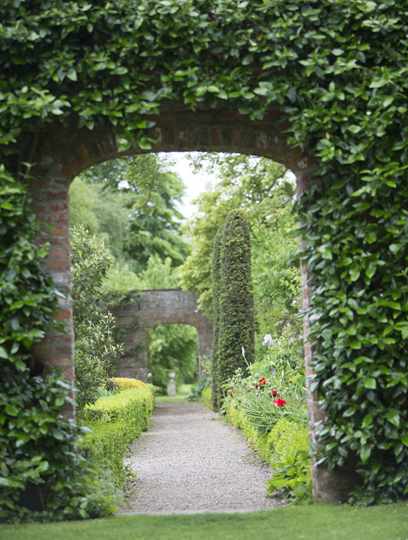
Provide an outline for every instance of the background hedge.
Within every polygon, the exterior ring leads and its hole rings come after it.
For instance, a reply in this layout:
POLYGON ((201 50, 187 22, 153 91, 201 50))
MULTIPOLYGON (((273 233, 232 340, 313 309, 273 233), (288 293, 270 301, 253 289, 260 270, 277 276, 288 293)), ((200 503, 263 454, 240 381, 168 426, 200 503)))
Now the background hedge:
POLYGON ((251 279, 251 244, 249 227, 242 213, 237 210, 227 216, 222 232, 222 237, 220 251, 220 258, 218 314, 216 323, 218 327, 217 360, 217 372, 218 404, 220 404, 226 391, 225 384, 239 367, 245 372, 249 364, 254 361, 255 347, 255 331, 254 310, 251 279))
POLYGON ((211 393, 212 403, 214 410, 218 410, 220 403, 220 392, 219 383, 220 385, 219 360, 220 346, 219 339, 221 319, 221 305, 220 296, 222 288, 221 282, 222 278, 221 270, 222 248, 222 235, 223 231, 221 227, 217 232, 214 238, 212 258, 212 271, 211 275, 213 294, 212 308, 213 326, 213 350, 211 367, 212 379, 212 386, 211 393))

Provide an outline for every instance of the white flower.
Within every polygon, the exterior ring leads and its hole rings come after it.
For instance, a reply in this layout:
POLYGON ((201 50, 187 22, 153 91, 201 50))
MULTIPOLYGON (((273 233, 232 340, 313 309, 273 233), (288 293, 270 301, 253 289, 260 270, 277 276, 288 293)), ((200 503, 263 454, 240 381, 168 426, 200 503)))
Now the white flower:
POLYGON ((273 339, 271 334, 266 334, 263 338, 263 345, 267 347, 271 347, 273 344, 273 339))
POLYGON ((129 189, 130 187, 130 185, 128 181, 126 180, 121 180, 118 184, 118 189, 129 189))

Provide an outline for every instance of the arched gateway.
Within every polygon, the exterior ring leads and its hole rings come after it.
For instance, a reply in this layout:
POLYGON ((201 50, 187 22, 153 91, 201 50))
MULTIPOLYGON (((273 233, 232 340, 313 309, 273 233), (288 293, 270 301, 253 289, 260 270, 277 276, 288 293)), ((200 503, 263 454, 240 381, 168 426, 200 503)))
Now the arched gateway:
MULTIPOLYGON (((93 165, 112 159, 138 154, 143 151, 137 146, 124 152, 119 150, 118 136, 113 127, 101 125, 92 129, 82 128, 76 122, 69 125, 56 123, 39 130, 34 139, 30 135, 20 143, 31 150, 32 174, 31 191, 33 208, 42 226, 40 241, 48 242, 49 250, 45 265, 60 292, 59 307, 56 318, 64 323, 65 331, 51 331, 33 350, 34 360, 46 366, 60 368, 67 380, 75 381, 75 375, 73 359, 74 339, 71 294, 71 278, 69 232, 69 187, 72 180, 80 173, 93 165)), ((287 117, 277 108, 271 108, 261 120, 254 121, 232 106, 216 107, 201 107, 193 112, 179 103, 168 103, 160 108, 160 114, 149 117, 154 124, 150 134, 156 142, 151 150, 156 152, 183 151, 232 152, 267 157, 283 164, 296 174, 298 193, 306 191, 313 164, 307 154, 290 146, 287 140, 287 117)), ((314 492, 317 499, 330 500, 343 497, 342 484, 347 475, 330 473, 322 467, 314 469, 314 492)), ((315 426, 322 418, 315 392, 308 392, 308 406, 311 425, 311 437, 315 439, 315 426)), ((304 318, 305 342, 305 366, 307 378, 312 375, 312 351, 308 339, 308 319, 304 318)), ((306 311, 309 306, 309 293, 306 268, 303 268, 303 306, 306 311)))
POLYGON ((136 291, 127 295, 126 299, 112 309, 122 341, 125 346, 125 350, 117 369, 120 376, 133 377, 145 380, 148 370, 148 337, 149 331, 159 324, 187 324, 196 328, 198 337, 198 369, 204 357, 210 357, 212 350, 212 326, 208 318, 199 311, 195 294, 179 289, 157 289, 153 290, 136 291))
MULTIPOLYGON (((382 7, 374 2, 315 2, 310 5, 297 1, 118 1, 110 2, 2 2, 0 128, 0 165, 19 183, 29 178, 33 207, 42 226, 39 240, 49 242, 50 249, 45 265, 60 292, 56 317, 65 327, 51 330, 33 351, 33 373, 57 366, 68 380, 74 380, 68 193, 71 179, 96 163, 145 151, 192 151, 233 152, 268 157, 285 165, 296 174, 299 193, 309 188, 313 162, 319 160, 317 177, 323 186, 304 216, 305 246, 313 278, 313 334, 317 360, 317 390, 326 407, 324 413, 310 384, 308 402, 313 443, 320 423, 323 427, 323 455, 336 470, 328 471, 326 464, 313 467, 314 497, 327 500, 343 498, 349 476, 357 469, 366 484, 382 493, 407 493, 399 473, 408 459, 405 430, 407 385, 405 380, 406 284, 406 244, 403 240, 406 215, 407 108, 406 103, 406 23, 396 2, 382 7), (135 141, 134 146, 123 151, 125 141, 135 141), (289 134, 297 147, 288 144, 289 134)), ((313 370, 308 321, 309 293, 307 273, 303 267, 303 291, 305 314, 305 361, 307 381, 311 381, 313 370)), ((5 320, 4 327, 13 350, 18 350, 26 332, 5 320)), ((6 202, 4 234, 14 240, 16 219, 8 227, 10 202, 6 202)), ((31 327, 38 337, 45 326, 36 311, 31 327)), ((9 302, 19 303, 18 282, 9 302)), ((16 283, 14 265, 6 278, 16 283)), ((41 292, 41 283, 34 282, 34 293, 41 292)), ((30 276, 30 268, 21 268, 21 275, 30 276)), ((32 285, 25 276, 21 289, 32 285)), ((5 256, 12 258, 15 241, 5 256)))

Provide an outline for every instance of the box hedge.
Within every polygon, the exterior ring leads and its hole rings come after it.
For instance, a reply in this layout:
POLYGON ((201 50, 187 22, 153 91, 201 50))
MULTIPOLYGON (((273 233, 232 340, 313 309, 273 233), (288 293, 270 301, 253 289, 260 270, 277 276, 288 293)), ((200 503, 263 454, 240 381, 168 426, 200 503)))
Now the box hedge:
POLYGON ((114 484, 119 488, 123 486, 126 476, 126 470, 124 464, 124 460, 129 444, 134 440, 148 427, 149 419, 152 413, 154 405, 154 397, 151 387, 140 381, 122 378, 117 383, 119 387, 127 388, 111 395, 99 399, 93 404, 86 407, 83 416, 83 422, 90 428, 90 432, 85 435, 83 443, 88 452, 90 458, 102 469, 107 469, 111 471, 114 484))

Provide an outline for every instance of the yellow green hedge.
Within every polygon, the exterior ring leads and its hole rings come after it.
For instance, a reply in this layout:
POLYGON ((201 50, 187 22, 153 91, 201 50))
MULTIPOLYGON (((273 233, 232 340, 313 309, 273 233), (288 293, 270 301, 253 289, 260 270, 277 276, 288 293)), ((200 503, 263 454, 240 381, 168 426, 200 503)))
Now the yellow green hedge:
POLYGON ((125 390, 139 388, 144 388, 148 385, 142 381, 137 379, 128 378, 122 377, 113 377, 109 380, 111 380, 114 386, 120 390, 125 390))
POLYGON ((212 395, 212 391, 211 387, 207 387, 202 391, 201 398, 201 402, 207 407, 212 410, 213 408, 212 395))
POLYGON ((226 412, 227 420, 233 425, 241 430, 250 444, 264 461, 272 466, 272 477, 268 484, 268 491, 270 495, 279 493, 299 499, 304 499, 310 497, 311 487, 311 477, 310 444, 307 426, 284 417, 278 421, 269 433, 259 433, 235 403, 229 402, 226 412))
POLYGON ((92 430, 84 436, 83 445, 89 452, 91 458, 99 465, 111 471, 114 483, 120 488, 124 484, 126 473, 123 461, 130 443, 135 439, 148 427, 148 423, 154 407, 154 397, 151 387, 141 381, 121 379, 121 384, 129 388, 99 399, 93 404, 86 407, 83 416, 83 422, 92 430))

